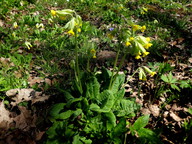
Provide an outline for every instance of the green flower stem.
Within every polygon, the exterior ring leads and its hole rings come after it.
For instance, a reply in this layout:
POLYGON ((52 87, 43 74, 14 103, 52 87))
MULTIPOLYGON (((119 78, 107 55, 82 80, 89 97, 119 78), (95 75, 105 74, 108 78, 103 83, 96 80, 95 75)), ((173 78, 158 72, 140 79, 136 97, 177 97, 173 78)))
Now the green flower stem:
POLYGON ((120 62, 118 69, 115 75, 114 74, 118 59, 120 51, 120 48, 117 53, 114 65, 111 79, 110 80, 109 90, 110 89, 112 88, 112 85, 118 75, 119 72, 122 67, 123 64, 126 56, 127 54, 126 52, 120 62))
POLYGON ((82 92, 82 87, 80 75, 79 63, 78 58, 78 47, 77 43, 78 45, 77 40, 77 29, 75 29, 75 61, 76 59, 75 66, 75 74, 76 72, 75 76, 76 74, 75 78, 76 76, 76 81, 78 85, 80 92, 81 94, 82 92))
POLYGON ((111 89, 114 76, 114 74, 117 63, 120 51, 120 49, 118 49, 118 51, 116 55, 116 57, 114 63, 112 74, 110 81, 109 88, 110 89, 111 89))
POLYGON ((138 71, 139 68, 137 68, 134 73, 133 73, 129 79, 127 79, 127 81, 123 84, 121 88, 124 88, 126 85, 131 79, 138 71))

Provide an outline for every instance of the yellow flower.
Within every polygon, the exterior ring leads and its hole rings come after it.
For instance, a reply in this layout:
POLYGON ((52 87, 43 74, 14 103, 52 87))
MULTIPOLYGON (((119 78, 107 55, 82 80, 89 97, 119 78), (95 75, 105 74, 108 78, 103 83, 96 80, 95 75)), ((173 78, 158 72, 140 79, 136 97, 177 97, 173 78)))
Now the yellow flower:
POLYGON ((150 41, 150 37, 147 37, 146 40, 148 43, 150 41))
POLYGON ((95 60, 96 56, 96 55, 94 55, 93 57, 95 60))
POLYGON ((152 78, 156 73, 157 72, 152 72, 150 74, 152 78))
POLYGON ((143 69, 141 68, 139 68, 139 80, 147 80, 146 77, 146 75, 143 69))
POLYGON ((30 51, 30 47, 31 49, 32 47, 31 43, 30 43, 26 41, 25 44, 30 51))
POLYGON ((148 68, 149 67, 144 66, 143 67, 147 73, 148 72, 152 77, 157 73, 152 71, 148 68))
POLYGON ((138 25, 133 25, 132 27, 133 31, 136 31, 140 29, 140 26, 138 25))
POLYGON ((95 49, 91 49, 90 53, 91 52, 93 54, 97 53, 96 52, 95 49))
POLYGON ((74 31, 73 30, 69 30, 67 33, 70 35, 73 35, 71 36, 75 35, 74 31))
POLYGON ((128 46, 130 46, 132 44, 128 41, 126 41, 125 45, 128 46))
POLYGON ((140 59, 141 57, 139 54, 135 56, 135 59, 140 59))
POLYGON ((147 56, 147 55, 150 53, 146 51, 144 52, 143 53, 143 57, 147 56))
POLYGON ((17 22, 14 22, 13 25, 14 28, 16 29, 18 26, 17 22))
POLYGON ((141 32, 144 32, 146 30, 146 26, 145 25, 141 27, 141 32))
POLYGON ((43 23, 39 24, 38 22, 36 25, 36 28, 44 28, 44 27, 43 23))
POLYGON ((12 34, 13 37, 16 37, 16 35, 14 31, 12 34))
POLYGON ((152 43, 148 43, 144 45, 144 48, 148 49, 148 48, 152 46, 152 43))
POLYGON ((81 29, 79 28, 76 30, 79 32, 81 32, 81 29))
POLYGON ((130 37, 129 40, 132 41, 134 40, 134 37, 130 37))
POLYGON ((51 10, 51 14, 52 16, 56 16, 56 11, 55 10, 51 10))
POLYGON ((141 8, 146 12, 148 12, 148 9, 144 7, 141 8))

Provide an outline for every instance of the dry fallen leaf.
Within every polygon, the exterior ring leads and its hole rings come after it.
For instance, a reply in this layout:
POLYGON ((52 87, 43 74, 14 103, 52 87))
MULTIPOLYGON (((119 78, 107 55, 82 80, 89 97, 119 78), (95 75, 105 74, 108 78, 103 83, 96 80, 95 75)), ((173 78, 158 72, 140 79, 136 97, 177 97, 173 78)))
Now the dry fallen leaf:
POLYGON ((155 105, 149 105, 149 109, 154 117, 158 117, 160 113, 160 107, 159 109, 158 105, 154 104, 155 105))
POLYGON ((192 63, 192 57, 187 60, 191 63, 192 63))
POLYGON ((28 131, 30 128, 35 127, 36 127, 36 124, 35 123, 37 118, 36 115, 31 113, 31 111, 26 109, 26 107, 22 106, 18 106, 19 109, 21 113, 19 114, 21 115, 19 115, 14 118, 13 119, 16 124, 15 127, 20 129, 24 131, 28 131))
MULTIPOLYGON (((31 89, 16 89, 17 90, 16 94, 17 93, 14 97, 11 98, 16 102, 11 102, 11 105, 15 106, 21 102, 26 101, 27 101, 31 100, 32 96, 31 98, 31 93, 35 90, 31 89)), ((10 90, 5 93, 7 94, 12 93, 9 91, 14 91, 15 92, 15 88, 14 90, 10 90)), ((6 95, 9 96, 11 95, 6 95)), ((13 96, 13 93, 12 94, 13 96)))
POLYGON ((170 111, 170 117, 172 117, 175 121, 179 122, 183 120, 172 111, 170 111))
POLYGON ((47 95, 42 94, 42 92, 38 92, 32 89, 10 89, 12 90, 8 90, 6 93, 7 96, 11 97, 11 99, 15 101, 11 102, 11 105, 14 106, 15 106, 21 102, 28 101, 32 101, 32 104, 34 104, 34 103, 47 100, 50 97, 47 95))
POLYGON ((12 122, 12 118, 10 118, 10 112, 9 111, 5 109, 5 106, 3 102, 1 102, 0 105, 0 128, 7 129, 9 128, 9 124, 12 122))

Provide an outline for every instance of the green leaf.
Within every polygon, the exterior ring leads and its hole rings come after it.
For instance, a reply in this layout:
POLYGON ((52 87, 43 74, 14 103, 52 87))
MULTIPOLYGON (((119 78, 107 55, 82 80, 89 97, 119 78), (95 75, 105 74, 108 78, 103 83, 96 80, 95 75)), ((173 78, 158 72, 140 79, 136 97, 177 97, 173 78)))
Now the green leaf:
POLYGON ((192 108, 189 108, 188 111, 192 116, 192 108))
POLYGON ((125 88, 120 89, 116 94, 114 94, 116 100, 119 100, 124 98, 125 92, 125 88))
POLYGON ((99 97, 100 93, 100 86, 99 82, 98 82, 96 77, 93 77, 90 79, 89 80, 86 84, 86 89, 87 87, 86 94, 86 98, 89 99, 95 99, 99 101, 102 101, 98 98, 101 98, 99 97))
POLYGON ((102 101, 102 105, 101 108, 106 111, 109 112, 113 106, 115 101, 114 95, 113 95, 112 91, 108 90, 103 91, 100 95, 100 96, 104 98, 106 98, 102 101))
POLYGON ((151 130, 146 128, 142 128, 138 130, 137 133, 139 137, 140 140, 141 138, 140 142, 141 140, 144 144, 144 142, 148 144, 162 144, 162 143, 158 137, 157 137, 156 133, 155 133, 151 130))
POLYGON ((111 135, 112 137, 113 138, 121 136, 124 136, 124 134, 126 131, 127 130, 126 125, 126 119, 124 118, 122 118, 118 121, 120 122, 116 125, 112 131, 111 135))
POLYGON ((107 130, 111 131, 113 127, 114 128, 116 125, 116 117, 112 111, 108 112, 103 114, 104 116, 105 117, 107 130))
POLYGON ((137 131, 141 129, 142 128, 143 128, 148 124, 149 120, 149 115, 145 115, 140 117, 134 122, 136 123, 132 124, 134 125, 130 127, 131 132, 134 136, 135 131, 137 131))
POLYGON ((168 77, 170 84, 173 78, 173 76, 171 72, 170 72, 167 77, 168 77))
POLYGON ((178 83, 180 83, 180 87, 183 88, 190 88, 190 82, 185 80, 183 80, 178 83))
POLYGON ((119 100, 116 101, 114 106, 113 109, 116 115, 119 117, 125 116, 128 117, 132 116, 135 112, 136 111, 140 108, 139 104, 135 103, 134 101, 123 99, 119 100))
POLYGON ((164 82, 169 83, 169 80, 167 76, 166 75, 162 75, 161 78, 164 82))
POLYGON ((68 110, 65 112, 60 113, 58 119, 67 119, 75 112, 71 110, 68 110))
POLYGON ((80 139, 83 143, 84 144, 92 144, 92 140, 91 139, 87 139, 84 137, 80 137, 80 139))
POLYGON ((114 81, 113 82, 111 89, 113 93, 119 92, 118 91, 121 87, 125 80, 125 74, 120 74, 116 76, 114 81))
POLYGON ((174 89, 178 90, 179 91, 180 91, 179 87, 177 85, 173 84, 171 84, 171 88, 174 89))
POLYGON ((70 94, 70 93, 66 91, 62 91, 64 94, 65 99, 67 102, 75 98, 70 94))
POLYGON ((51 107, 50 113, 49 111, 50 116, 56 119, 58 118, 60 111, 64 109, 64 106, 67 104, 63 103, 59 103, 54 105, 51 107))
POLYGON ((79 135, 75 135, 73 138, 73 140, 72 144, 83 144, 80 140, 80 136, 79 135))
POLYGON ((79 98, 75 98, 67 102, 66 107, 69 108, 73 103, 81 101, 83 98, 81 97, 79 98))

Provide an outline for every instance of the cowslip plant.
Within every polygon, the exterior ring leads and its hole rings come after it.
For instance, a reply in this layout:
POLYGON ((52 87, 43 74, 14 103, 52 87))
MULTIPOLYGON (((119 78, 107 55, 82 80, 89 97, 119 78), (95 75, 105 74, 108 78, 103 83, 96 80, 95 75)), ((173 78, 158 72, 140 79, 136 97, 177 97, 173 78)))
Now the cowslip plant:
POLYGON ((82 80, 83 90, 83 94, 77 93, 78 89, 74 89, 69 91, 63 91, 64 95, 65 101, 64 103, 60 103, 53 105, 50 111, 50 119, 53 124, 47 132, 48 136, 47 143, 73 143, 77 144, 82 143, 95 143, 102 140, 102 143, 114 143, 118 144, 122 143, 125 139, 125 134, 128 130, 126 127, 126 118, 130 118, 133 117, 140 106, 132 100, 124 98, 125 89, 121 87, 125 80, 125 74, 120 74, 117 76, 112 89, 110 91, 108 88, 110 78, 112 75, 111 71, 103 68, 101 73, 98 73, 94 75, 90 73, 85 73, 82 80))
MULTIPOLYGON (((66 90, 62 90, 64 94, 64 102, 53 105, 50 111, 50 120, 53 124, 47 132, 48 138, 47 143, 72 143, 76 144, 85 143, 95 143, 102 140, 102 143, 113 143, 118 144, 126 142, 126 132, 130 130, 126 126, 126 119, 129 118, 134 117, 140 106, 136 103, 134 99, 129 99, 124 97, 126 88, 122 87, 125 81, 125 74, 118 74, 128 52, 135 56, 139 53, 144 57, 150 53, 145 50, 151 46, 150 39, 135 33, 139 30, 143 33, 146 29, 146 26, 139 26, 133 25, 131 31, 126 32, 126 38, 122 40, 119 46, 123 46, 127 48, 127 50, 122 59, 116 71, 117 62, 120 52, 119 48, 114 63, 114 67, 112 72, 104 68, 99 72, 93 73, 89 71, 80 72, 78 59, 79 53, 78 41, 77 37, 81 30, 82 21, 80 16, 75 11, 68 9, 59 11, 51 10, 51 15, 60 19, 68 20, 63 28, 67 30, 68 37, 75 37, 75 60, 70 61, 70 66, 74 69, 75 79, 75 83, 72 84, 71 89, 66 90), (125 45, 121 43, 126 39, 125 45)), ((145 66, 143 66, 139 69, 144 71, 143 72, 149 73, 152 77, 155 73, 145 66)), ((93 46, 88 54, 93 58, 96 58, 96 51, 93 46)))
POLYGON ((51 10, 51 15, 54 17, 56 17, 62 20, 68 19, 69 21, 65 24, 64 29, 68 30, 67 33, 68 35, 76 37, 75 38, 75 63, 73 69, 74 67, 76 81, 74 82, 76 82, 76 86, 77 86, 81 94, 82 92, 82 90, 81 77, 79 66, 78 53, 79 49, 78 48, 77 34, 81 32, 82 20, 81 16, 77 14, 74 10, 68 9, 63 9, 65 10, 60 10, 54 11, 56 10, 51 10))

